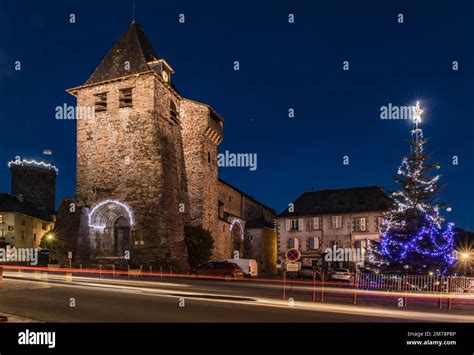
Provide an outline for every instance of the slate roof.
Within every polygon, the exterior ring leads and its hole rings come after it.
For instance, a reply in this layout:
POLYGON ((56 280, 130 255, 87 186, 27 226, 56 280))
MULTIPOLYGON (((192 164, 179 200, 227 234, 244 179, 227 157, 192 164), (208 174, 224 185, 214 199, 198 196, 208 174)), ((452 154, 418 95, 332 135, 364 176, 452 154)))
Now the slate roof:
POLYGON ((388 196, 384 191, 382 187, 374 186, 362 187, 343 189, 335 189, 314 191, 306 192, 301 195, 293 202, 294 206, 294 212, 289 212, 288 208, 277 217, 320 215, 340 213, 352 213, 378 211, 386 211, 390 206, 390 200, 388 196))
POLYGON ((154 61, 160 59, 157 55, 151 43, 140 25, 134 21, 122 35, 99 65, 91 76, 84 85, 93 84, 133 74, 144 72, 151 70, 147 62, 154 61), (127 60, 130 64, 130 70, 125 70, 125 63, 127 60))
POLYGON ((0 212, 15 212, 40 219, 46 221, 52 221, 52 217, 45 211, 40 210, 36 208, 34 204, 26 200, 21 201, 17 196, 5 193, 0 193, 0 212))

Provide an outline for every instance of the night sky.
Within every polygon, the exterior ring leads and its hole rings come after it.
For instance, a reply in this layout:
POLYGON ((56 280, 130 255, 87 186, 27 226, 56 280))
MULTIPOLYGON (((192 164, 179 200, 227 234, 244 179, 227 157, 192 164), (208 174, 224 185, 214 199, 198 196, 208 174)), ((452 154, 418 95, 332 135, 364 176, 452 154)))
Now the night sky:
MULTIPOLYGON (((447 184, 440 197, 450 203, 453 211, 443 213, 459 227, 474 230, 473 155, 473 34, 473 1, 323 1, 206 1, 144 1, 136 0, 136 19, 143 27, 160 57, 165 58, 177 72, 172 79, 182 95, 211 105, 225 118, 224 140, 219 149, 239 153, 258 153, 258 169, 250 172, 248 168, 220 168, 220 177, 280 212, 305 190, 380 185, 389 190, 396 188, 394 177, 403 155, 407 153, 410 125, 407 120, 380 120, 380 107, 387 104, 410 105, 420 99, 425 110, 422 127, 430 142, 426 147, 441 164, 442 182, 447 184), (348 167, 341 164, 344 154, 351 158, 348 167), (186 24, 177 22, 180 12, 186 15, 186 24), (295 24, 288 24, 288 13, 295 14, 295 24), (342 71, 343 60, 349 61, 350 71, 342 71), (288 118, 288 108, 295 108, 295 118, 288 118), (240 71, 233 71, 234 60, 240 61, 240 71), (459 71, 452 71, 453 60, 459 61, 459 71), (397 23, 398 13, 404 14, 404 24, 397 23), (459 156, 459 165, 452 166, 453 155, 459 156)), ((0 116, 2 131, 0 146, 0 191, 9 192, 11 178, 6 163, 16 155, 40 158, 45 147, 53 150, 53 162, 58 166, 57 199, 75 194, 75 121, 55 120, 55 107, 65 104, 74 105, 76 100, 64 90, 84 83, 132 20, 132 1, 49 1, 1 1, 0 6, 0 116), (21 61, 21 71, 14 71, 14 62, 21 61), (76 14, 76 24, 69 23, 70 13, 76 14)))

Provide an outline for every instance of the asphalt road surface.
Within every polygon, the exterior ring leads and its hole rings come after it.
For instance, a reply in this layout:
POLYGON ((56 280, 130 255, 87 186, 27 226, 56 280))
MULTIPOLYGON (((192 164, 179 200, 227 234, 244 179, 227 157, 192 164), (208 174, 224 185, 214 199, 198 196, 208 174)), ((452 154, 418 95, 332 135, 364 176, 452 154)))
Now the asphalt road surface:
POLYGON ((344 292, 331 298, 328 292, 325 302, 311 302, 312 294, 311 285, 286 288, 286 300, 282 300, 282 286, 278 284, 259 282, 230 282, 211 280, 167 279, 150 281, 139 279, 99 279, 95 277, 67 277, 60 275, 34 275, 27 273, 5 272, 4 282, 0 286, 0 312, 45 322, 408 322, 413 321, 474 322, 474 307, 449 310, 436 308, 434 301, 430 301, 427 307, 400 308, 396 306, 396 297, 376 299, 372 297, 358 298, 358 305, 352 304, 352 291, 348 289, 344 292))

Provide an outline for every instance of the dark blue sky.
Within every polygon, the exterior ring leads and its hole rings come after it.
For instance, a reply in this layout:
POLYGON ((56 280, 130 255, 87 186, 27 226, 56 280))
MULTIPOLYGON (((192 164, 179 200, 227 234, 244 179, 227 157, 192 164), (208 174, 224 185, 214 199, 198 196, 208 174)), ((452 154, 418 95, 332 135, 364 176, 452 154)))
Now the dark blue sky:
MULTIPOLYGON (((474 230, 473 155, 473 19, 473 1, 323 1, 187 1, 144 1, 136 0, 136 15, 159 55, 167 60, 176 71, 173 80, 183 96, 211 104, 225 119, 224 139, 219 151, 258 153, 258 170, 253 172, 243 168, 224 168, 219 172, 223 178, 279 211, 306 190, 374 185, 395 189, 393 178, 403 154, 407 153, 410 126, 406 120, 384 121, 379 118, 380 107, 388 104, 407 105, 421 99, 425 109, 424 134, 431 139, 428 149, 441 164, 442 182, 448 184, 440 197, 451 203, 453 211, 445 214, 460 227, 474 230), (450 67, 453 60, 459 60, 459 72, 453 72, 450 67), (295 13, 296 24, 287 24, 288 13, 295 13), (350 61, 350 72, 342 72, 343 60, 350 61), (404 13, 405 24, 397 24, 397 13, 404 13), (186 14, 186 24, 178 23, 178 13, 186 14), (343 155, 350 156, 350 166, 342 166, 343 155), (240 60, 241 71, 233 71, 234 60, 240 60), (288 118, 289 107, 295 108, 295 119, 288 118), (459 156, 459 166, 451 165, 453 155, 459 156)), ((0 171, 0 191, 9 191, 11 182, 6 162, 16 155, 39 158, 44 147, 53 150, 53 160, 60 170, 57 189, 58 198, 74 195, 75 177, 75 121, 57 121, 54 116, 56 106, 75 102, 64 90, 84 83, 132 20, 132 1, 49 1, 1 1, 0 6, 0 117, 3 135, 0 144, 0 159, 4 164, 0 171), (13 70, 16 59, 22 62, 21 72, 13 70), (69 24, 69 13, 76 14, 76 24, 69 24)))

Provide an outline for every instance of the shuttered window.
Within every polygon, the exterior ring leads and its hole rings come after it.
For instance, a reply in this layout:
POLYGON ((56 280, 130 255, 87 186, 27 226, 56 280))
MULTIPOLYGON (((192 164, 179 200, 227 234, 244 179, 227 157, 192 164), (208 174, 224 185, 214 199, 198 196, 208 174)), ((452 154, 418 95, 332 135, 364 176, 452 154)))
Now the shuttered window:
POLYGON ((309 249, 310 249, 314 250, 319 248, 319 238, 315 237, 311 237, 310 239, 309 237, 308 243, 309 249))
POLYGON ((133 106, 132 95, 132 88, 125 88, 127 89, 123 89, 119 90, 119 107, 131 107, 133 106))
POLYGON ((105 93, 99 93, 94 95, 95 97, 95 112, 99 112, 106 111, 107 109, 107 92, 103 92, 105 93))
POLYGON ((288 242, 289 248, 299 249, 299 239, 297 238, 289 238, 289 244, 288 242))
POLYGON ((312 218, 308 218, 308 230, 317 230, 321 229, 320 224, 320 217, 310 217, 312 218))
POLYGON ((342 216, 332 216, 332 228, 334 229, 338 229, 342 228, 342 216))
POLYGON ((355 218, 355 231, 360 232, 365 232, 367 229, 367 218, 363 217, 359 218, 355 218))

